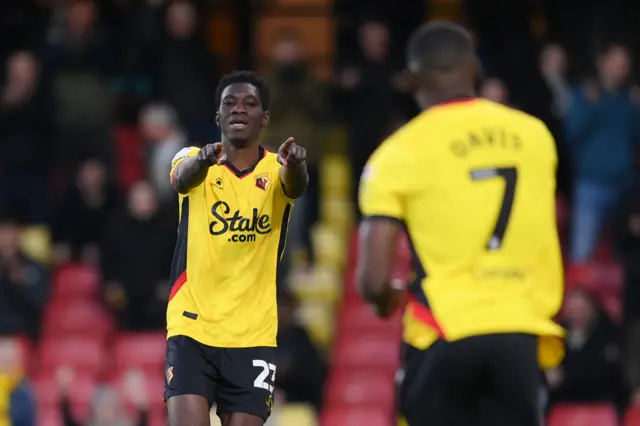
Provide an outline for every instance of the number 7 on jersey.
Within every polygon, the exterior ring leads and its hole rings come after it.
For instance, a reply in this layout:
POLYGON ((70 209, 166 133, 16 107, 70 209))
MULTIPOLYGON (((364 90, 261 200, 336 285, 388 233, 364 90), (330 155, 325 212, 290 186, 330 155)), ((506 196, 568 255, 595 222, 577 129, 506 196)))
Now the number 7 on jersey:
POLYGON ((486 249, 490 251, 498 250, 501 248, 512 210, 515 194, 518 176, 516 167, 490 167, 473 169, 470 172, 471 179, 474 181, 480 181, 489 179, 500 178, 504 179, 505 183, 505 188, 497 220, 494 228, 486 245, 486 249))

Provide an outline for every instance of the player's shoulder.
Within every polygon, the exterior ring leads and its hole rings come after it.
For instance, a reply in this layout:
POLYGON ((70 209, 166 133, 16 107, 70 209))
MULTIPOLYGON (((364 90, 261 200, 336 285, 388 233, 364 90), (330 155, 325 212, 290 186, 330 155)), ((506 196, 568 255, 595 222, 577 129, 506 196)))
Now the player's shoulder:
POLYGON ((407 144, 410 140, 406 128, 401 128, 382 142, 374 151, 369 158, 363 171, 362 178, 364 179, 372 175, 374 172, 379 175, 388 176, 391 174, 395 174, 400 170, 407 171, 413 163, 412 158, 418 154, 407 144))
POLYGON ((526 112, 510 106, 496 103, 490 101, 486 101, 485 105, 496 112, 503 115, 505 119, 511 120, 513 124, 527 129, 545 133, 549 133, 547 125, 540 119, 526 112))
POLYGON ((280 166, 277 159, 278 158, 277 153, 272 152, 264 148, 263 147, 264 152, 262 161, 260 162, 266 167, 271 168, 275 168, 275 167, 279 168, 280 166))

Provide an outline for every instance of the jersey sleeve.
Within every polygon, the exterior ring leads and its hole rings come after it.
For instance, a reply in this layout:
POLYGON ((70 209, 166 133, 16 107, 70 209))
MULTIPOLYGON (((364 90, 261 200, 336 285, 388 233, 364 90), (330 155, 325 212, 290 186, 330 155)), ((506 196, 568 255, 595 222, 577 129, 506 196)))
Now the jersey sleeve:
POLYGON ((385 142, 373 155, 366 164, 360 180, 359 193, 359 206, 363 215, 368 217, 377 216, 385 217, 405 221, 407 185, 403 178, 409 173, 407 169, 409 165, 398 152, 393 150, 391 145, 385 142))
POLYGON ((200 150, 199 148, 195 147, 187 147, 180 150, 173 158, 171 163, 170 178, 171 183, 172 187, 174 183, 174 175, 178 165, 188 158, 196 156, 200 150))

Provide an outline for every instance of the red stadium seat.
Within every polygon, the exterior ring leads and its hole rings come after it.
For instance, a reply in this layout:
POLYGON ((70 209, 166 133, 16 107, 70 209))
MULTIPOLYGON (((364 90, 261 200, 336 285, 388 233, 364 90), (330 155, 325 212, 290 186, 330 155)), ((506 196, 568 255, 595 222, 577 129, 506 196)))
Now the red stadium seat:
POLYGON ((393 404, 395 399, 395 389, 394 370, 390 370, 385 373, 375 370, 364 370, 348 371, 350 370, 335 371, 327 387, 326 399, 332 407, 337 407, 346 405, 351 406, 388 406, 393 404))
POLYGON ((46 407, 39 406, 37 410, 37 416, 38 420, 37 425, 40 426, 63 426, 63 422, 60 411, 58 407, 46 407))
POLYGON ((620 322, 622 321, 623 312, 622 303, 621 299, 617 296, 611 296, 607 297, 604 297, 601 302, 604 309, 609 315, 613 321, 620 322))
POLYGON ((388 426, 392 424, 392 415, 390 410, 366 408, 353 408, 349 407, 345 408, 334 409, 330 408, 325 410, 321 419, 321 426, 388 426))
POLYGON ((550 413, 547 426, 618 426, 618 420, 616 411, 613 406, 606 404, 583 405, 563 404, 553 408, 550 413))
POLYGON ((601 281, 601 268, 595 264, 576 264, 568 266, 566 276, 567 286, 570 288, 577 286, 590 289, 597 289, 601 281))
POLYGON ((602 268, 601 275, 602 273, 602 283, 603 289, 602 289, 605 294, 612 294, 619 295, 621 292, 624 285, 624 274, 623 269, 621 264, 617 263, 610 263, 602 268))
POLYGON ((68 367, 73 369, 78 374, 86 375, 88 377, 94 376, 102 372, 105 367, 106 360, 106 356, 102 340, 97 338, 66 337, 68 338, 55 338, 45 339, 41 344, 39 358, 38 372, 42 375, 50 375, 62 367, 68 367))
POLYGON ((334 364, 342 366, 351 366, 361 368, 377 367, 378 368, 386 366, 390 368, 395 367, 399 364, 399 339, 393 338, 375 333, 353 333, 343 332, 334 351, 334 364))
POLYGON ((107 335, 112 328, 112 318, 99 304, 86 301, 76 300, 70 302, 54 301, 45 309, 44 324, 44 335, 48 337, 76 335, 86 335, 98 337, 107 335))
POLYGON ((626 426, 640 426, 640 406, 632 406, 634 407, 630 407, 625 416, 624 419, 623 425, 626 426))
POLYGON ((55 274, 54 280, 52 300, 67 300, 76 299, 87 300, 95 297, 98 292, 100 275, 97 270, 91 266, 74 264, 67 264, 58 269, 55 274))
POLYGON ((115 344, 114 353, 117 371, 123 371, 129 368, 138 369, 153 373, 158 373, 162 375, 164 364, 166 345, 166 333, 161 332, 157 333, 153 333, 123 334, 119 335, 115 344))
POLYGON ((391 319, 383 320, 376 316, 371 306, 360 301, 354 301, 342 307, 339 323, 340 330, 345 330, 363 332, 371 331, 390 336, 400 336, 402 327, 401 318, 401 312, 399 311, 391 319))
POLYGON ((116 129, 115 133, 117 145, 117 152, 118 174, 117 178, 119 186, 122 190, 126 191, 130 188, 132 184, 144 178, 144 159, 142 155, 141 140, 139 133, 136 127, 130 126, 121 126, 116 129))
POLYGON ((163 403, 159 406, 153 406, 149 411, 148 426, 167 426, 167 413, 166 404, 163 403))

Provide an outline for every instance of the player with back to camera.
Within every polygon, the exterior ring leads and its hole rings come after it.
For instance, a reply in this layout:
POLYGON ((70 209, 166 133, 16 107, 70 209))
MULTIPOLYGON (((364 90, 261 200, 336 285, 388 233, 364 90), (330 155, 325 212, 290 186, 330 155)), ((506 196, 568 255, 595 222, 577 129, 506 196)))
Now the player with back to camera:
POLYGON ((263 80, 251 72, 239 71, 222 78, 216 92, 217 111, 216 121, 221 129, 222 142, 207 145, 200 149, 192 147, 181 150, 173 159, 170 178, 173 186, 179 194, 180 223, 171 274, 173 283, 167 311, 168 335, 166 354, 165 393, 171 426, 204 426, 210 424, 209 409, 215 403, 223 426, 262 426, 268 418, 272 407, 276 369, 274 362, 277 328, 276 285, 277 266, 284 249, 287 224, 293 200, 303 194, 308 181, 304 150, 290 138, 281 145, 277 154, 267 152, 260 145, 261 132, 269 123, 269 92, 263 80))
POLYGON ((470 34, 458 25, 440 20, 423 25, 412 35, 407 48, 408 75, 423 112, 386 140, 371 157, 361 179, 359 202, 364 216, 360 225, 359 260, 356 279, 362 296, 374 305, 380 316, 388 316, 399 306, 403 291, 392 277, 397 242, 406 229, 414 255, 414 281, 408 286, 408 304, 405 310, 402 355, 404 377, 399 384, 399 409, 410 426, 448 426, 471 425, 540 426, 541 407, 538 400, 541 383, 540 367, 557 366, 563 355, 563 329, 552 320, 562 304, 563 276, 555 213, 555 172, 557 160, 553 138, 542 121, 519 111, 476 97, 475 86, 480 67, 470 34))

